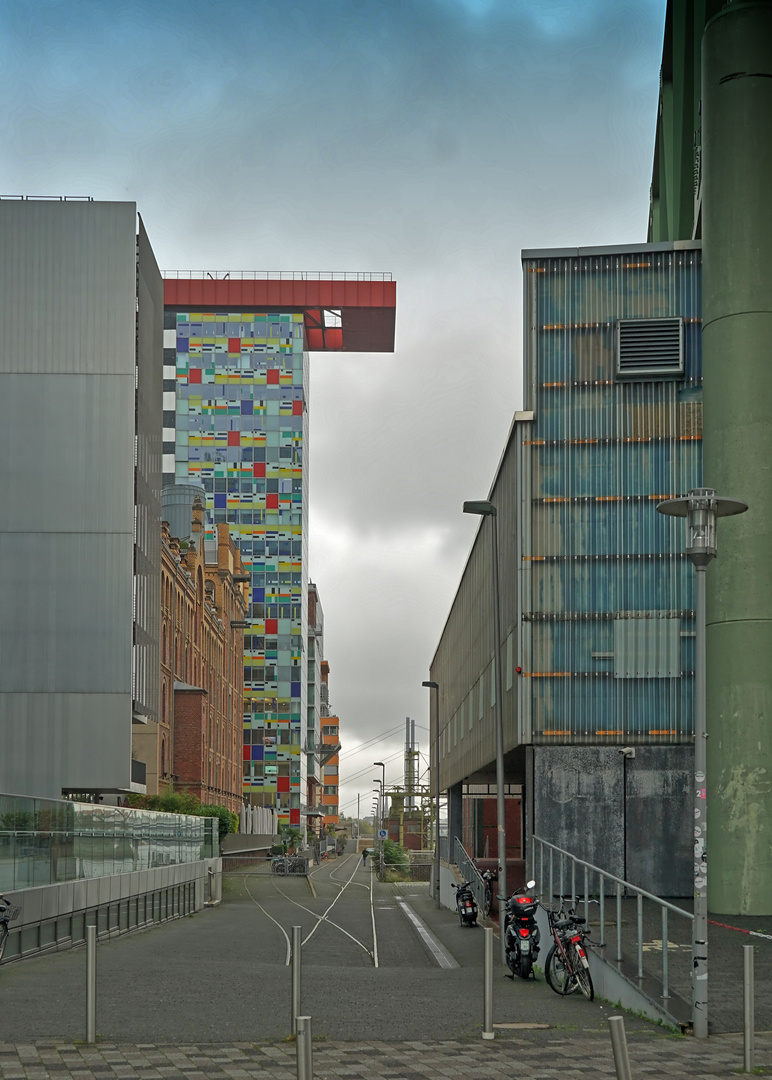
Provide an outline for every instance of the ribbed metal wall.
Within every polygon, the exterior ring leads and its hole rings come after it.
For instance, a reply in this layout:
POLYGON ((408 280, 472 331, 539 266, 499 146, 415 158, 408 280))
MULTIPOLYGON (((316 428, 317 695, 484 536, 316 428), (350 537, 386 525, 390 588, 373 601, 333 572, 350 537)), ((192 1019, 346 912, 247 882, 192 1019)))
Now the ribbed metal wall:
POLYGON ((594 253, 524 259, 527 319, 526 406, 536 414, 529 435, 523 438, 529 501, 523 524, 526 585, 523 616, 527 724, 532 742, 679 741, 690 738, 693 659, 692 570, 684 555, 683 524, 656 513, 656 502, 698 486, 701 480, 700 250, 689 244, 681 249, 594 253), (617 331, 619 319, 651 320, 674 317, 683 319, 683 374, 675 377, 618 376, 617 331))
POLYGON ((134 622, 133 677, 134 710, 154 722, 158 722, 160 701, 161 541, 160 533, 162 473, 163 337, 163 281, 141 218, 138 223, 137 248, 137 350, 136 429, 137 451, 135 474, 136 527, 134 541, 134 569, 135 597, 141 604, 135 602, 134 622))
POLYGON ((131 772, 132 553, 134 534, 135 387, 137 354, 137 273, 136 206, 132 203, 0 201, 0 507, 0 591, 3 615, 0 625, 0 791, 59 798, 64 787, 79 790, 129 788, 131 772))
MULTIPOLYGON (((430 678, 439 684, 439 740, 440 784, 443 789, 482 770, 489 770, 495 758, 495 739, 491 625, 491 519, 484 518, 481 523, 430 670, 430 678)), ((502 709, 505 751, 518 745, 516 664, 517 570, 518 565, 516 528, 518 451, 514 439, 509 439, 490 497, 498 509, 499 574, 502 639, 500 653, 503 689, 502 709)), ((512 773, 508 782, 517 783, 523 778, 512 773)))
MULTIPOLYGON (((621 250, 526 253, 524 260, 525 301, 525 412, 517 414, 489 497, 498 510, 504 738, 505 753, 524 743, 553 744, 690 742, 692 726, 694 643, 692 572, 684 554, 684 525, 656 513, 656 502, 701 484, 702 392, 700 342, 700 245, 685 243, 621 250), (617 326, 620 319, 675 319, 682 319, 683 371, 667 377, 617 376, 617 326)), ((490 519, 482 520, 432 663, 431 679, 439 684, 439 738, 440 784, 443 789, 492 766, 496 750, 492 690, 490 519)), ((520 783, 521 758, 507 757, 507 782, 520 783)))

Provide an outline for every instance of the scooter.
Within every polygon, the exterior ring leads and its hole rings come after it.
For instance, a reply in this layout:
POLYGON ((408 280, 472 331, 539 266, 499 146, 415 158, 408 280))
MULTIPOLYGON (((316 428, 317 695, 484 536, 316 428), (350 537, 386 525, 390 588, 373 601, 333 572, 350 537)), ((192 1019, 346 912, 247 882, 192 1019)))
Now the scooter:
POLYGON ((505 943, 507 963, 513 975, 526 979, 532 974, 534 964, 539 954, 540 933, 535 917, 539 902, 532 892, 536 883, 531 879, 524 888, 515 892, 507 901, 505 920, 505 943))
POLYGON ((477 926, 478 907, 473 893, 471 889, 471 882, 467 881, 457 885, 452 886, 456 891, 456 904, 461 926, 467 925, 472 926, 477 926))

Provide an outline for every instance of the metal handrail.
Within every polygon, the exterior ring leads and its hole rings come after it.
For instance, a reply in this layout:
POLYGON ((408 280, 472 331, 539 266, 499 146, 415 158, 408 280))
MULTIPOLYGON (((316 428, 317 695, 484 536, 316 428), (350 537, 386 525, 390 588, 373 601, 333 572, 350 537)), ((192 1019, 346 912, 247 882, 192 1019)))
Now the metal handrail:
MULTIPOLYGON (((555 877, 554 856, 559 855, 559 894, 564 897, 568 894, 564 871, 565 859, 570 860, 570 893, 573 905, 577 902, 576 873, 579 867, 583 872, 583 899, 585 920, 589 920, 590 885, 589 874, 598 874, 598 900, 600 911, 600 945, 605 945, 605 917, 606 881, 615 885, 616 898, 616 958, 618 962, 623 960, 621 934, 621 904, 623 890, 636 896, 637 972, 638 979, 643 979, 643 898, 647 899, 661 908, 662 930, 662 996, 665 1001, 669 998, 668 935, 668 911, 694 922, 693 914, 633 884, 578 857, 539 837, 531 835, 531 875, 537 882, 539 891, 543 893, 545 876, 545 848, 548 852, 549 896, 554 896, 555 877), (537 876, 537 844, 539 848, 539 863, 537 876)), ((694 942, 692 933, 692 950, 694 953, 694 942)))
POLYGON ((439 850, 440 858, 446 862, 450 862, 450 847, 449 838, 446 834, 439 837, 439 850))
POLYGON ((484 911, 485 897, 485 884, 479 871, 471 857, 466 851, 459 838, 454 837, 454 862, 458 867, 465 881, 469 881, 480 911, 484 911))

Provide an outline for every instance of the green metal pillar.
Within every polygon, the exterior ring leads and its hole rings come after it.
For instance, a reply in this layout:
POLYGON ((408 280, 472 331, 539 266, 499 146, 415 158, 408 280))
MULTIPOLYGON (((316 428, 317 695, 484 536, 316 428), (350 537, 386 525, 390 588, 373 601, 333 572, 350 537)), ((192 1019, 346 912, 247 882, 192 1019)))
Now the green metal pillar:
POLYGON ((707 576, 707 783, 710 794, 708 907, 714 913, 772 916, 772 195, 772 2, 729 3, 705 28, 702 49, 704 482, 722 495, 746 500, 750 512, 720 525, 717 558, 707 576))

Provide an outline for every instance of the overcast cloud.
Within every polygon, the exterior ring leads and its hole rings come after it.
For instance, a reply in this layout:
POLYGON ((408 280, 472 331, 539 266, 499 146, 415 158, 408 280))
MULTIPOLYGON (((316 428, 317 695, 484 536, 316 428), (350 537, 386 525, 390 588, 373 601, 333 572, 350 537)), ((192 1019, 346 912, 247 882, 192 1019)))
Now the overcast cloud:
POLYGON ((486 497, 515 408, 521 407, 521 249, 645 241, 665 0, 223 0, 79 0, 0 0, 2 194, 70 194, 136 201, 162 269, 389 271, 397 281, 397 351, 392 355, 312 355, 310 427, 311 526, 310 569, 324 608, 332 706, 342 719, 341 810, 369 813, 374 759, 387 762, 386 784, 400 783, 405 716, 415 717, 421 750, 428 755, 428 669, 478 523, 460 512, 463 499, 486 497))

